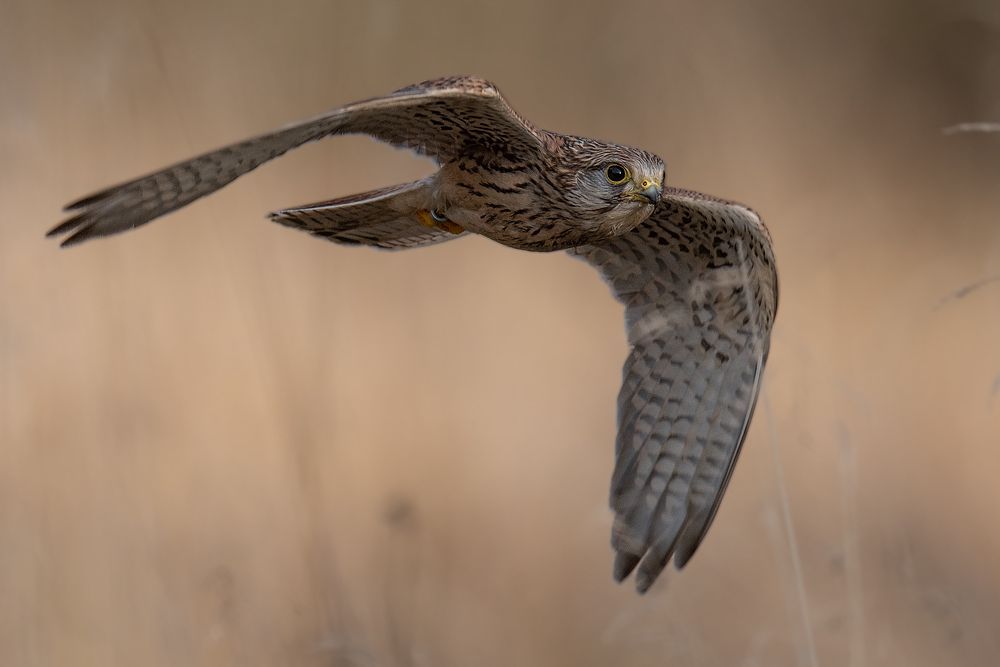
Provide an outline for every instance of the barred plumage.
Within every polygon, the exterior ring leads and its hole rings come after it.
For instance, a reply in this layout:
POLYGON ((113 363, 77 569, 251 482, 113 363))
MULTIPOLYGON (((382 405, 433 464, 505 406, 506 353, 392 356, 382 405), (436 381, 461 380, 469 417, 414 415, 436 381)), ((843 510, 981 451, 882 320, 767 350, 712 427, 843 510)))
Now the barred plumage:
POLYGON ((584 259, 600 271, 616 299, 626 306, 625 317, 631 351, 623 370, 623 385, 619 394, 616 464, 611 487, 611 507, 615 512, 612 545, 617 553, 613 576, 620 581, 644 558, 636 579, 637 588, 644 593, 674 554, 677 567, 683 567, 702 540, 718 508, 744 440, 758 394, 777 305, 777 275, 769 237, 757 214, 744 206, 692 192, 667 188, 659 208, 643 225, 613 240, 568 251, 584 259))
POLYGON ((536 129, 512 110, 493 84, 478 78, 451 78, 416 84, 384 97, 353 104, 214 151, 88 197, 66 207, 77 214, 48 233, 52 236, 72 232, 64 246, 134 228, 186 205, 297 146, 328 135, 362 133, 438 160, 440 171, 420 181, 270 214, 272 220, 339 243, 398 249, 427 246, 474 232, 515 248, 538 251, 566 250, 596 267, 624 306, 630 351, 619 396, 615 470, 612 481, 614 576, 619 582, 638 565, 636 588, 645 593, 673 555, 678 569, 690 559, 715 516, 747 432, 759 390, 777 304, 777 278, 769 234, 755 213, 742 205, 688 191, 665 188, 663 161, 645 151, 536 129))

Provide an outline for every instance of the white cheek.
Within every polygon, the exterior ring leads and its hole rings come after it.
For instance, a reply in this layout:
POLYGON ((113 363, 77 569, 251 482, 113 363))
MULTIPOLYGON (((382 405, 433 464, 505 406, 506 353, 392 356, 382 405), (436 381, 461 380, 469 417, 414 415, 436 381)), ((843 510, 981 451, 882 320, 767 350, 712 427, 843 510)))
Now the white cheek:
POLYGON ((586 229, 607 223, 609 219, 615 219, 621 214, 617 206, 609 212, 598 215, 593 214, 607 207, 607 203, 603 197, 608 194, 603 179, 603 174, 597 176, 577 174, 575 178, 575 187, 565 195, 568 202, 577 208, 585 219, 581 219, 577 222, 586 229))

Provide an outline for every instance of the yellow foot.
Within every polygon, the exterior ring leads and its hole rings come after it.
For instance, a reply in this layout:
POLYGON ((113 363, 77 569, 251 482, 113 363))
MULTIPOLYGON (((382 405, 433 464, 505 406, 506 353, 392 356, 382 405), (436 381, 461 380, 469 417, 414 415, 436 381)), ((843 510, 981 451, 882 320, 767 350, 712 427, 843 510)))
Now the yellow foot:
POLYGON ((447 219, 439 220, 435 219, 429 210, 420 210, 417 213, 420 224, 429 227, 438 228, 453 234, 459 234, 465 231, 463 227, 447 219))

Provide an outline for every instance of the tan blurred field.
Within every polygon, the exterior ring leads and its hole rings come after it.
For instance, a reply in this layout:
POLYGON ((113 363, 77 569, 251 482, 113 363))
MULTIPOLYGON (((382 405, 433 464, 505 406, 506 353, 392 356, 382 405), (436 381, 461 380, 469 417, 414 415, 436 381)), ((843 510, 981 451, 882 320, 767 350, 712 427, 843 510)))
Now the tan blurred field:
POLYGON ((964 121, 1000 120, 1000 9, 988 0, 683 2, 407 3, 66 0, 0 0, 0 665, 848 665, 997 665, 1000 651, 1000 281, 958 291, 1000 275, 1000 142, 994 134, 941 135, 941 127, 964 121), (44 238, 65 203, 108 185, 299 118, 437 76, 471 73, 493 79, 519 111, 543 128, 640 146, 666 159, 669 183, 743 201, 760 211, 775 238, 782 297, 763 394, 740 464, 714 526, 688 568, 668 572, 645 597, 612 582, 606 497, 613 461, 614 405, 626 350, 620 309, 592 269, 565 256, 519 253, 477 238, 397 255, 335 246, 266 222, 265 212, 416 179, 433 165, 362 137, 335 138, 297 150, 190 208, 129 234, 67 250, 44 238))

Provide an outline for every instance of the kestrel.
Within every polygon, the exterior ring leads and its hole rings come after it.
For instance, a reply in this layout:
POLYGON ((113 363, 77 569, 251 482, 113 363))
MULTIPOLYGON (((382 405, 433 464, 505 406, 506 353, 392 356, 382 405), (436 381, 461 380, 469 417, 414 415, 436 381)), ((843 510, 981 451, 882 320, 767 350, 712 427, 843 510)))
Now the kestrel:
POLYGON ((407 87, 386 96, 352 104, 205 154, 85 198, 66 207, 76 215, 50 231, 49 236, 73 232, 63 246, 137 227, 217 190, 243 174, 299 145, 330 135, 363 134, 437 160, 439 171, 419 181, 269 214, 272 220, 341 243, 399 249, 429 246, 474 232, 514 248, 537 251, 565 250, 596 267, 623 305, 630 348, 618 401, 616 456, 609 503, 615 514, 612 536, 615 580, 621 581, 638 565, 636 588, 645 593, 673 555, 678 570, 688 562, 713 520, 744 441, 758 395, 777 306, 777 276, 769 234, 756 212, 740 204, 664 185, 665 167, 660 158, 641 150, 537 129, 513 110, 493 84, 480 78, 444 78, 407 87))

